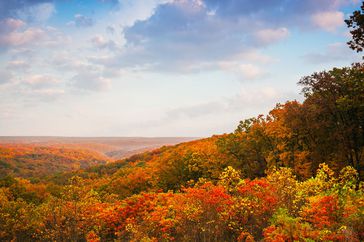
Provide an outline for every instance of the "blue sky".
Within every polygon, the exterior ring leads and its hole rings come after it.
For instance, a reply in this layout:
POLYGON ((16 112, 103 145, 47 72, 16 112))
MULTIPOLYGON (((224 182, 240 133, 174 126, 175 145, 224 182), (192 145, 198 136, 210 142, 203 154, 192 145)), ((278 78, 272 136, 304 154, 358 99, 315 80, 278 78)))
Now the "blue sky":
POLYGON ((12 1, 0 0, 0 135, 112 136, 190 136, 201 137, 233 131, 240 120, 268 112, 276 103, 291 100, 303 100, 297 83, 301 77, 317 71, 349 65, 362 58, 347 47, 346 43, 351 37, 343 21, 354 9, 358 9, 362 2, 355 0, 166 0, 17 0, 12 1))

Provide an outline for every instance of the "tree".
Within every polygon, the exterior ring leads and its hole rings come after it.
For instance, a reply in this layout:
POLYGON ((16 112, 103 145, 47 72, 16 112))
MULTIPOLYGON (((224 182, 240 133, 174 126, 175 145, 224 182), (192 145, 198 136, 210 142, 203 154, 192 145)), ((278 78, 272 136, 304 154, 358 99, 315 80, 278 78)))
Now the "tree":
MULTIPOLYGON (((324 71, 302 78, 299 83, 303 87, 302 91, 306 98, 304 102, 304 106, 310 118, 312 126, 307 129, 317 142, 315 147, 310 147, 311 152, 315 153, 319 152, 326 153, 326 158, 335 161, 336 165, 343 165, 348 164, 354 167, 360 172, 363 164, 364 146, 364 64, 353 64, 352 67, 344 68, 335 68, 329 71, 324 71)), ((324 160, 319 162, 326 162, 324 160)))
POLYGON ((265 134, 266 120, 261 114, 259 117, 244 120, 240 122, 235 132, 221 137, 218 139, 217 144, 220 152, 226 155, 232 161, 228 162, 234 167, 240 169, 245 177, 254 178, 264 176, 264 171, 267 166, 266 154, 268 149, 267 147, 271 147, 271 142, 265 134))
POLYGON ((364 2, 363 2, 360 10, 357 10, 353 12, 349 19, 345 20, 346 23, 348 27, 352 29, 350 32, 352 36, 352 40, 346 43, 350 46, 350 48, 357 51, 358 52, 362 52, 364 47, 364 2))

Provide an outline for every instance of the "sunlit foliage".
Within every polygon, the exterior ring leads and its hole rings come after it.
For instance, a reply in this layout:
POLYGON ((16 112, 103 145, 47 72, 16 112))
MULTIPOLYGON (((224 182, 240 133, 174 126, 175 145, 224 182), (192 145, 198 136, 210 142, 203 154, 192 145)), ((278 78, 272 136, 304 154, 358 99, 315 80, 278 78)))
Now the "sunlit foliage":
POLYGON ((255 241, 364 241, 364 232, 363 136, 364 104, 363 64, 356 64, 351 67, 316 73, 300 80, 306 99, 302 104, 296 101, 279 104, 267 115, 241 121, 234 132, 142 153, 114 163, 90 167, 80 167, 86 158, 95 163, 92 155, 66 150, 43 149, 31 147, 0 147, 0 161, 4 171, 11 170, 0 177, 0 241, 255 241), (46 177, 27 172, 34 166, 44 162, 66 162, 60 154, 75 158, 69 165, 83 168, 46 177), (32 175, 30 180, 23 178, 32 175), (17 164, 21 164, 16 172, 17 164))

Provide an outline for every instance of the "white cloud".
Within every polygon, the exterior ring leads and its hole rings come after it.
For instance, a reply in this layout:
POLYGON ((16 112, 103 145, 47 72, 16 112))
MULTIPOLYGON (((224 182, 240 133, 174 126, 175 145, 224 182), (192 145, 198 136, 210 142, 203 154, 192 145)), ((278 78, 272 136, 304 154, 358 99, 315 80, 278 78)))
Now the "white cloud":
POLYGON ((0 22, 0 47, 6 48, 14 46, 21 46, 34 43, 34 42, 38 42, 44 39, 46 35, 45 31, 41 28, 33 27, 26 28, 24 22, 20 20, 14 19, 5 19, 0 22))
POLYGON ((94 20, 90 17, 82 15, 83 14, 77 14, 74 16, 74 20, 67 23, 68 26, 85 27, 90 27, 94 25, 95 24, 94 20))
POLYGON ((76 88, 81 90, 92 91, 103 91, 108 90, 111 86, 111 80, 103 77, 103 76, 96 72, 81 72, 74 76, 71 81, 72 86, 76 88))
POLYGON ((163 118, 158 121, 157 120, 140 125, 147 129, 153 129, 160 133, 168 132, 168 128, 181 133, 186 133, 190 135, 195 135, 197 134, 201 136, 208 135, 219 132, 232 132, 240 120, 247 118, 255 117, 260 114, 266 114, 274 107, 276 103, 283 103, 289 100, 300 99, 298 94, 292 92, 288 92, 269 86, 253 89, 242 88, 239 92, 234 95, 210 101, 197 103, 193 105, 190 105, 173 108, 165 112, 163 118))
POLYGON ((104 47, 107 43, 107 39, 106 41, 105 38, 103 36, 97 35, 98 36, 94 36, 91 40, 92 43, 96 46, 100 48, 104 47))
POLYGON ((3 33, 1 34, 12 32, 24 26, 25 24, 26 23, 21 20, 12 18, 6 18, 8 19, 1 20, 0 23, 0 33, 3 33))
POLYGON ((159 5, 175 1, 173 0, 147 0, 149 1, 141 0, 119 0, 119 10, 111 14, 113 18, 119 26, 123 27, 128 26, 132 26, 137 21, 142 21, 146 20, 154 14, 155 10, 159 5))
POLYGON ((45 89, 42 89, 36 90, 32 93, 36 94, 49 97, 52 96, 57 96, 62 95, 66 92, 62 89, 54 89, 49 88, 45 89))
POLYGON ((104 38, 104 37, 100 35, 95 35, 91 40, 91 42, 96 48, 101 49, 107 49, 111 51, 116 51, 117 49, 117 44, 112 40, 108 40, 104 38))
POLYGON ((51 86, 60 82, 61 81, 52 76, 46 75, 31 75, 31 76, 24 78, 24 83, 32 87, 33 88, 41 88, 49 86, 51 86))
POLYGON ((29 63, 22 60, 12 60, 14 61, 9 61, 6 67, 11 70, 22 71, 26 70, 30 68, 30 64, 29 63))
POLYGON ((232 59, 239 60, 244 60, 248 62, 253 62, 261 64, 270 64, 275 62, 278 61, 270 56, 261 53, 256 50, 248 50, 233 56, 232 55, 232 59))
POLYGON ((260 79, 266 76, 266 72, 256 65, 248 63, 241 63, 234 61, 223 61, 219 63, 219 67, 223 70, 230 72, 232 72, 236 74, 239 80, 243 81, 260 79))
POLYGON ((254 42, 255 40, 258 45, 268 45, 273 44, 282 40, 288 37, 289 33, 288 29, 283 27, 279 28, 273 29, 263 29, 258 31, 254 33, 254 42))
POLYGON ((47 35, 45 37, 42 41, 41 44, 42 47, 57 48, 63 48, 68 44, 72 43, 70 36, 69 36, 65 34, 61 31, 55 28, 47 26, 48 27, 43 28, 47 35))
MULTIPOLYGON (((308 65, 297 67, 297 55, 301 55, 314 47, 308 41, 316 42, 310 32, 319 28, 310 17, 318 13, 339 11, 334 3, 342 0, 321 0, 291 1, 283 0, 261 1, 229 0, 224 1, 210 0, 182 0, 167 1, 161 0, 120 0, 119 5, 106 14, 105 8, 92 11, 87 8, 77 8, 80 14, 70 18, 76 26, 76 19, 88 28, 68 28, 61 23, 63 11, 56 15, 50 23, 40 21, 52 17, 51 7, 39 19, 24 17, 9 14, 2 27, 0 37, 3 42, 0 50, 9 49, 2 58, 2 65, 9 73, 0 73, 0 83, 6 81, 7 85, 1 85, 1 98, 4 102, 17 103, 15 114, 27 123, 39 123, 39 129, 28 129, 37 134, 61 134, 66 129, 70 135, 128 135, 206 135, 234 128, 240 118, 253 116, 273 107, 275 102, 295 98, 289 91, 302 73, 310 73, 315 67, 308 65), (264 48, 287 38, 290 34, 299 35, 288 39, 290 47, 307 41, 300 51, 291 52, 283 46, 264 48), (69 124, 58 117, 70 113, 70 106, 86 112, 88 117, 80 120, 78 110, 71 113, 75 118, 69 124), (22 115, 27 112, 39 117, 30 121, 22 115), (46 102, 58 97, 63 97, 58 104, 46 102), (48 125, 62 122, 62 127, 53 128, 48 125), (152 120, 157 121, 155 127, 147 126, 152 120), (124 112, 115 112, 116 103, 124 112), (23 105, 32 105, 37 109, 31 110, 23 105), (37 39, 30 34, 39 30, 37 39), (247 88, 232 96, 242 86, 247 88), (103 90, 109 90, 105 93, 91 93, 103 90), (299 39, 302 30, 308 31, 299 39), (51 28, 48 23, 56 27, 60 25, 59 29, 51 28), (255 81, 237 82, 236 79, 255 81), (8 76, 13 72, 15 79, 8 76), (117 51, 109 51, 117 46, 117 51), (27 78, 22 77, 30 73, 27 78)), ((326 61, 332 57, 349 62, 348 52, 341 52, 345 46, 333 45, 309 57, 314 61, 326 61)), ((326 34, 319 36, 321 43, 329 41, 343 41, 342 36, 326 34)), ((44 0, 15 0, 2 2, 28 6, 44 0)), ((25 125, 8 124, 0 126, 22 130, 26 130, 25 125)), ((69 1, 71 7, 77 3, 69 1)), ((6 129, 1 132, 11 132, 6 129)))
POLYGON ((314 25, 320 28, 330 32, 334 32, 337 28, 343 26, 344 24, 344 15, 342 12, 338 11, 329 11, 325 12, 321 12, 314 14, 311 18, 314 25))
POLYGON ((335 43, 328 45, 326 49, 323 51, 319 53, 310 53, 303 56, 304 60, 308 63, 313 64, 318 64, 335 62, 346 61, 352 62, 357 61, 361 62, 361 56, 353 51, 348 47, 346 43, 335 43))
POLYGON ((250 64, 242 64, 238 66, 238 70, 240 74, 241 73, 244 79, 251 80, 257 79, 262 77, 264 74, 263 70, 262 70, 258 67, 254 65, 250 64))
POLYGON ((46 88, 34 89, 21 89, 20 91, 21 95, 27 99, 27 105, 34 105, 34 103, 36 103, 40 101, 45 102, 54 101, 65 95, 65 90, 55 87, 44 87, 46 88))
POLYGON ((45 33, 42 29, 36 28, 29 28, 23 31, 12 32, 7 35, 1 36, 0 37, 0 45, 5 46, 19 46, 29 44, 39 40, 45 37, 45 33))
POLYGON ((40 3, 23 8, 20 9, 16 12, 18 17, 28 22, 44 22, 48 20, 56 11, 55 12, 55 7, 53 3, 49 3, 45 2, 47 3, 40 3))

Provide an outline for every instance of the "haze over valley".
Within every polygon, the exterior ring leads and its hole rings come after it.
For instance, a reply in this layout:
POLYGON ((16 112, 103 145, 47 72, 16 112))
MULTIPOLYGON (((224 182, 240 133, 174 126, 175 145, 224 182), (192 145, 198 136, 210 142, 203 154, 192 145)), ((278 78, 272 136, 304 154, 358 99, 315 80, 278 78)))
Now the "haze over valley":
POLYGON ((77 149, 81 149, 93 151, 105 156, 106 159, 115 160, 125 158, 134 154, 168 145, 172 145, 193 140, 199 138, 187 137, 62 137, 28 136, 24 137, 20 136, 12 136, 7 137, 3 136, 0 139, 0 144, 27 145, 46 147, 77 149))

